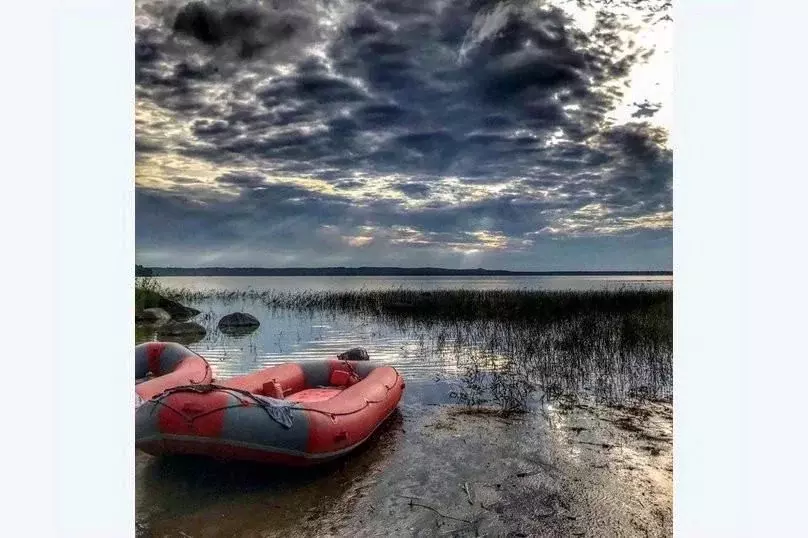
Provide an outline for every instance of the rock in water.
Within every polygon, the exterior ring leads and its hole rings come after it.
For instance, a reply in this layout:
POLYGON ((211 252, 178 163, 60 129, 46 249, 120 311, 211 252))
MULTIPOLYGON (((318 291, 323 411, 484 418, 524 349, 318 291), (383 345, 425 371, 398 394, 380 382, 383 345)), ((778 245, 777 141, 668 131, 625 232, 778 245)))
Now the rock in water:
POLYGON ((238 312, 223 316, 219 321, 218 326, 219 330, 225 332, 229 330, 236 330, 253 329, 257 328, 260 324, 259 320, 250 314, 238 312))
POLYGON ((143 312, 148 309, 155 308, 161 308, 170 315, 172 319, 180 321, 185 321, 197 315, 201 312, 196 309, 182 305, 177 302, 167 298, 152 290, 146 289, 136 289, 136 294, 135 298, 136 304, 136 310, 143 312))
POLYGON ((364 348, 360 347, 356 347, 348 350, 338 355, 339 360, 365 361, 369 360, 369 356, 367 352, 364 348))
POLYGON ((193 322, 177 322, 173 321, 161 326, 158 330, 158 336, 175 336, 198 335, 204 336, 206 333, 206 329, 200 324, 193 322))
POLYGON ((153 308, 148 308, 136 313, 136 322, 146 324, 158 324, 167 322, 171 320, 171 315, 162 308, 155 307, 153 308))

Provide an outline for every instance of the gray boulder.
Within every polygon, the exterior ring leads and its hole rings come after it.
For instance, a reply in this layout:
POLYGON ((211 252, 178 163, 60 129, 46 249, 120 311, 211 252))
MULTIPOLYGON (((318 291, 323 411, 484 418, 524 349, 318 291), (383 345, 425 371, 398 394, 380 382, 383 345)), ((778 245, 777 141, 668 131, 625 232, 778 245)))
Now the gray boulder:
POLYGON ((167 298, 152 290, 146 289, 136 289, 135 300, 137 312, 142 312, 151 308, 160 308, 167 312, 173 320, 185 321, 199 314, 199 310, 185 306, 177 302, 167 298))
POLYGON ((251 332, 260 326, 260 321, 249 313, 236 312, 223 316, 218 323, 218 328, 223 332, 234 331, 242 333, 242 332, 247 331, 251 332))

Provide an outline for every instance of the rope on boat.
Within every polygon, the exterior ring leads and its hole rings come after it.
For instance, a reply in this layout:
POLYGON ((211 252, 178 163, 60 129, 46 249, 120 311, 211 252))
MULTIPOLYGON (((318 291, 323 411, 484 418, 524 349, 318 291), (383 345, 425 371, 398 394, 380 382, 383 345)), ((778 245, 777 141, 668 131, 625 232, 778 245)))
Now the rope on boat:
MULTIPOLYGON (((288 429, 292 427, 292 420, 290 415, 282 417, 274 412, 278 407, 283 407, 289 411, 294 408, 290 405, 282 406, 273 406, 257 395, 245 390, 222 386, 210 383, 212 384, 201 384, 181 386, 168 389, 151 400, 155 404, 163 406, 173 411, 183 417, 189 424, 193 424, 196 419, 231 408, 236 408, 243 407, 243 400, 239 399, 236 395, 240 395, 245 397, 252 401, 256 406, 262 408, 270 418, 288 429), (210 393, 215 391, 221 391, 234 396, 239 400, 239 404, 220 407, 191 417, 169 405, 162 400, 173 393, 184 392, 190 392, 202 394, 210 393)), ((153 414, 156 408, 152 408, 151 413, 153 414)))
POLYGON ((209 363, 205 358, 200 355, 196 353, 192 352, 204 362, 205 366, 205 373, 202 379, 198 381, 190 380, 188 381, 193 385, 199 385, 203 383, 207 378, 213 379, 213 374, 212 369, 209 363))
MULTIPOLYGON (((194 385, 199 385, 204 383, 205 379, 213 379, 213 372, 209 362, 201 355, 195 352, 187 347, 180 344, 181 346, 188 353, 183 353, 180 358, 180 362, 186 359, 195 357, 201 359, 205 366, 205 371, 202 378, 197 381, 189 378, 189 384, 194 385)), ((147 377, 140 380, 136 380, 136 385, 140 382, 150 381, 147 377)), ((161 359, 164 350, 163 348, 158 356, 158 360, 161 359)), ((155 377, 160 377, 154 373, 155 377)), ((178 362, 176 366, 180 366, 178 362)))
MULTIPOLYGON (((264 410, 270 418, 288 429, 291 428, 291 417, 288 425, 274 416, 273 411, 277 408, 267 404, 265 398, 245 390, 210 383, 180 386, 167 389, 149 401, 155 404, 149 414, 153 414, 157 405, 163 406, 180 415, 191 426, 196 419, 229 409, 243 407, 243 400, 238 404, 219 407, 191 417, 161 400, 174 393, 189 392, 205 394, 217 391, 221 391, 234 396, 238 399, 238 395, 246 397, 264 410)), ((379 400, 365 400, 365 405, 357 409, 347 412, 329 412, 317 409, 289 405, 283 407, 290 412, 294 410, 317 413, 333 418, 339 416, 348 416, 362 411, 371 405, 384 402, 384 398, 379 400)), ((397 370, 391 367, 396 375, 396 379, 392 386, 383 385, 388 393, 398 382, 401 377, 397 370)), ((357 376, 358 374, 352 364, 347 365, 357 376)))

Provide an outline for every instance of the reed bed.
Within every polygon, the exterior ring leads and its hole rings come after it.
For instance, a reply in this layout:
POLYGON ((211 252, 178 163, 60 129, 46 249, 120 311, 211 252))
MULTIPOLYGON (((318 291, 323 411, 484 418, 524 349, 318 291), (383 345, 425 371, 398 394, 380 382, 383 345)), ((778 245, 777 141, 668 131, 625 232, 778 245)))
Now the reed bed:
POLYGON ((228 302, 259 303, 270 309, 348 313, 393 326, 421 342, 425 355, 453 358, 463 373, 460 384, 454 395, 458 400, 472 406, 495 403, 505 411, 523 411, 538 388, 542 398, 587 394, 609 402, 622 402, 627 399, 670 400, 672 392, 672 292, 668 290, 623 289, 614 291, 470 290, 421 291, 408 289, 329 291, 301 290, 289 291, 248 289, 239 291, 166 289, 149 280, 137 284, 177 301, 197 303, 212 300, 228 302))
POLYGON ((672 293, 666 290, 641 290, 626 288, 615 291, 598 290, 588 291, 496 290, 449 290, 423 291, 407 289, 327 291, 307 290, 198 290, 161 288, 156 282, 146 285, 173 300, 191 302, 214 300, 229 302, 245 301, 261 303, 267 307, 300 310, 312 309, 374 314, 407 319, 432 320, 460 320, 467 321, 483 319, 516 320, 529 320, 533 322, 551 322, 584 314, 625 314, 654 308, 670 312, 672 305, 672 293))

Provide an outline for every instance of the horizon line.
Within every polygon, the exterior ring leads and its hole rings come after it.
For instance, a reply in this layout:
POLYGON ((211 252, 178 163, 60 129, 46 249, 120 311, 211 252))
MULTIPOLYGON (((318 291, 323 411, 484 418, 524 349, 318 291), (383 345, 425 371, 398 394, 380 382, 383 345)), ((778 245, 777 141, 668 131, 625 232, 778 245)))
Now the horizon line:
POLYGON ((390 270, 397 271, 426 271, 459 272, 515 273, 526 274, 558 274, 562 273, 581 274, 627 273, 632 274, 673 274, 673 270, 667 269, 567 269, 543 270, 521 269, 490 269, 481 267, 473 268, 451 268, 432 266, 371 266, 367 265, 357 266, 311 266, 277 267, 254 266, 151 266, 136 264, 136 268, 140 267, 144 269, 163 271, 271 271, 275 272, 310 271, 365 271, 369 270, 378 271, 390 270))

